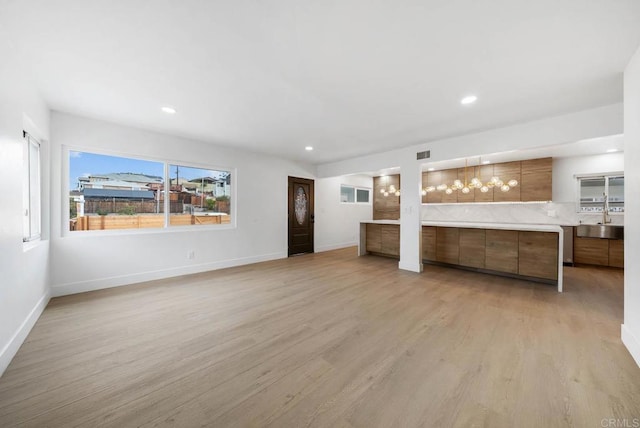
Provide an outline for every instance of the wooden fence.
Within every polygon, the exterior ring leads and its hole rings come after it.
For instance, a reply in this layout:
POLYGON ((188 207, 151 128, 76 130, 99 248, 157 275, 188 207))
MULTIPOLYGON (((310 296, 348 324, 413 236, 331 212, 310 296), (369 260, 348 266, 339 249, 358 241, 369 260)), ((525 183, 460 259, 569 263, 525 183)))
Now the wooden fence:
MULTIPOLYGON (((70 221, 70 230, 110 230, 129 229, 152 228, 162 228, 164 225, 164 214, 144 214, 142 215, 94 215, 78 217, 70 221)), ((171 214, 169 217, 171 226, 191 225, 198 224, 204 225, 225 224, 229 224, 231 218, 228 214, 216 215, 207 215, 171 214)))

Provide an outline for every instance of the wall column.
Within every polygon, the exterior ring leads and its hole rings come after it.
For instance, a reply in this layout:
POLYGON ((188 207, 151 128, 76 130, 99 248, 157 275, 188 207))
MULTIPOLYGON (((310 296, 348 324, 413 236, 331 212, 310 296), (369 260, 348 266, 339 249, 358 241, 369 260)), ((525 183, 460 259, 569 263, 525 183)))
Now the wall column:
POLYGON ((637 363, 640 365, 640 267, 637 262, 637 255, 640 248, 640 226, 634 219, 640 218, 640 201, 635 191, 640 185, 640 171, 638 167, 640 160, 640 48, 633 56, 624 73, 624 103, 625 189, 625 237, 624 244, 625 248, 624 303, 624 323, 622 327, 622 340, 637 363))
POLYGON ((411 152, 411 156, 407 155, 403 156, 400 169, 401 177, 400 186, 401 190, 400 205, 400 257, 399 268, 405 270, 416 272, 422 272, 421 247, 421 201, 422 173, 419 164, 413 156, 416 156, 411 152))

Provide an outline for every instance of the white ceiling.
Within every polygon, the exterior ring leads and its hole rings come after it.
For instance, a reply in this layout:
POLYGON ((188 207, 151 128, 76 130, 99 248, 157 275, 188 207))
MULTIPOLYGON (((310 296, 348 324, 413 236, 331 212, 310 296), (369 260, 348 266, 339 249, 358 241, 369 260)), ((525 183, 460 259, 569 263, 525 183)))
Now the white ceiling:
POLYGON ((622 101, 622 73, 625 65, 640 43, 640 0, 518 0, 312 1, 288 0, 180 1, 0 0, 0 54, 7 50, 32 77, 52 109, 311 162, 316 164, 613 103, 622 101), (460 106, 459 99, 470 92, 480 99, 474 106, 460 106), (164 104, 175 107, 178 113, 170 117, 159 110, 164 104), (316 147, 312 153, 304 151, 306 144, 316 147))

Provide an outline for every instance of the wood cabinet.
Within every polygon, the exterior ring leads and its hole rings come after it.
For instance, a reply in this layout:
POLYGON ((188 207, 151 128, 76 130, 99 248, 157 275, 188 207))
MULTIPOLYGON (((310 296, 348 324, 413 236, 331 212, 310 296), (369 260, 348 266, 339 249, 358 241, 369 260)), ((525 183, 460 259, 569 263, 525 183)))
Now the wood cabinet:
POLYGON ((609 266, 613 267, 624 268, 624 240, 609 240, 609 253, 608 251, 609 259, 609 266))
POLYGON ((436 260, 442 263, 455 264, 459 263, 459 228, 443 227, 436 227, 436 260))
POLYGON ((400 247, 400 225, 377 224, 369 223, 366 226, 366 251, 379 255, 383 255, 396 258, 399 257, 400 247))
POLYGON ((388 189, 390 185, 394 185, 398 189, 400 189, 400 175, 391 175, 383 177, 374 177, 373 202, 373 220, 398 220, 400 217, 400 197, 390 194, 386 197, 381 193, 381 189, 388 189))
MULTIPOLYGON (((494 175, 498 177, 506 183, 511 179, 516 179, 520 184, 521 178, 521 162, 510 162, 506 163, 494 164, 494 175)), ((494 194, 493 198, 494 202, 513 202, 520 201, 520 194, 521 186, 519 185, 512 188, 507 192, 501 191, 498 187, 494 188, 494 194)))
POLYGON ((461 228, 459 231, 459 265, 479 268, 485 268, 486 231, 483 229, 461 228))
POLYGON ((541 158, 539 159, 526 160, 521 162, 521 169, 520 196, 522 201, 552 201, 552 158, 541 158))
POLYGON ((609 240, 605 239, 584 237, 574 237, 574 259, 575 263, 578 263, 603 266, 609 266, 609 240))
POLYGON ((430 226, 423 226, 422 229, 422 259, 429 261, 436 261, 436 227, 430 226))
MULTIPOLYGON (((503 192, 498 188, 491 188, 485 194, 478 189, 474 189, 466 195, 460 191, 456 191, 449 195, 442 191, 429 192, 422 199, 422 203, 490 202, 543 201, 552 201, 552 158, 541 158, 529 160, 468 167, 466 173, 468 184, 474 176, 486 183, 494 176, 498 176, 505 182, 512 179, 517 180, 519 184, 507 192, 503 192)), ((422 188, 444 184, 451 186, 456 179, 465 181, 465 168, 460 168, 426 172, 422 174, 422 188)))
POLYGON ((488 229, 486 232, 486 252, 485 265, 486 269, 514 274, 518 274, 518 231, 488 229))
POLYGON ((376 253, 380 253, 382 249, 382 232, 381 234, 382 225, 378 224, 366 224, 366 251, 376 253))
POLYGON ((584 264, 622 268, 624 267, 624 240, 606 239, 574 236, 574 261, 578 264, 584 264))
POLYGON ((395 256, 399 257, 400 253, 400 225, 381 225, 381 253, 386 255, 395 256))
POLYGON ((422 258, 424 262, 440 263, 470 269, 477 269, 484 272, 497 274, 523 276, 529 279, 537 278, 545 282, 558 281, 559 255, 559 232, 526 231, 474 228, 466 228, 431 226, 422 226, 422 258))
POLYGON ((518 275, 550 279, 554 280, 558 280, 558 234, 550 232, 518 231, 518 246, 519 250, 518 265, 518 275))

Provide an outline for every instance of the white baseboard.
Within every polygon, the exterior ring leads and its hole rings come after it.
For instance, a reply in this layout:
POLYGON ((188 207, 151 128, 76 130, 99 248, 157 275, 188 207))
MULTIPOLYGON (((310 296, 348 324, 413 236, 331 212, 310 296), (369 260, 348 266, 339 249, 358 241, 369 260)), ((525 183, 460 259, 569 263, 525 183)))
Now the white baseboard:
POLYGON ((638 339, 625 324, 621 324, 621 338, 623 343, 627 348, 633 358, 638 366, 640 366, 640 342, 638 339))
POLYGON ((419 262, 413 263, 409 263, 400 261, 399 263, 398 261, 398 268, 402 270, 413 271, 411 272, 421 273, 423 270, 423 264, 419 262))
POLYGON ((50 299, 50 295, 47 293, 40 298, 40 299, 33 308, 6 345, 4 346, 0 352, 0 377, 2 375, 16 354, 47 305, 50 299))
POLYGON ((186 275, 255 263, 279 259, 288 257, 286 252, 281 252, 256 256, 191 265, 153 271, 142 272, 133 274, 123 275, 57 285, 52 286, 52 296, 55 297, 121 286, 137 283, 186 275))
POLYGON ((351 242, 346 242, 337 244, 333 244, 329 245, 319 246, 315 248, 315 252, 322 252, 340 249, 357 246, 359 244, 355 241, 349 241, 351 242))

